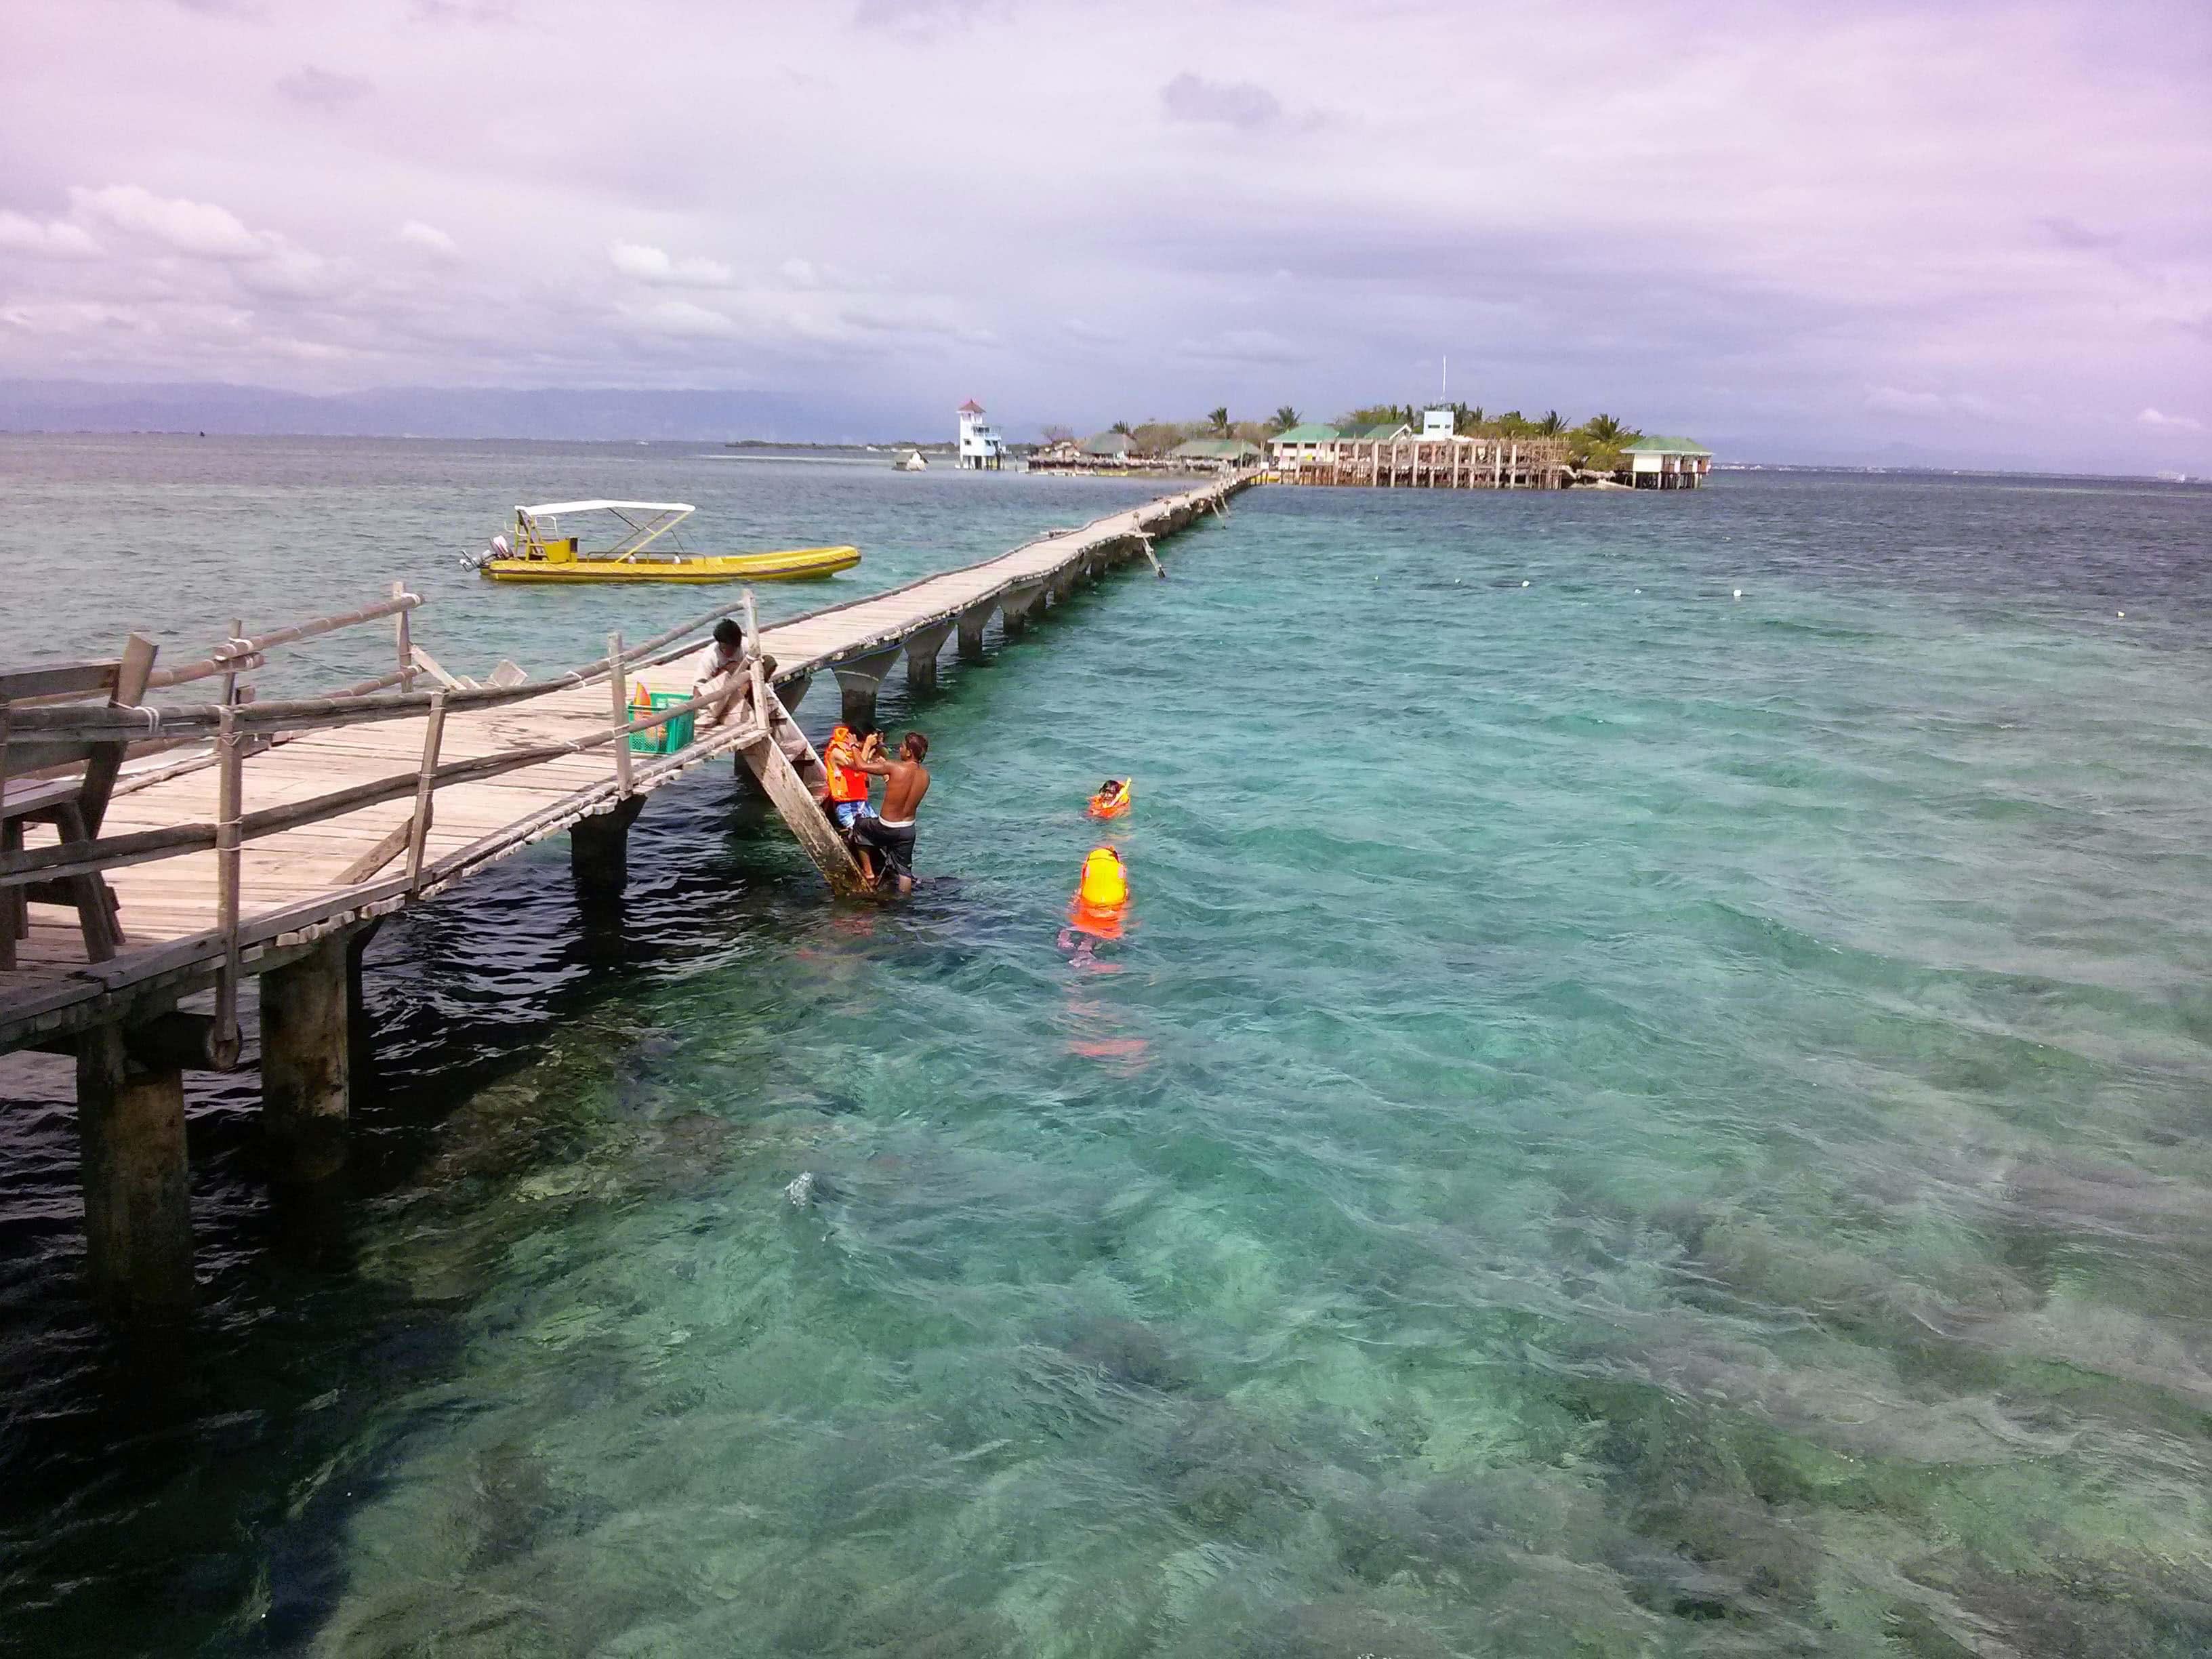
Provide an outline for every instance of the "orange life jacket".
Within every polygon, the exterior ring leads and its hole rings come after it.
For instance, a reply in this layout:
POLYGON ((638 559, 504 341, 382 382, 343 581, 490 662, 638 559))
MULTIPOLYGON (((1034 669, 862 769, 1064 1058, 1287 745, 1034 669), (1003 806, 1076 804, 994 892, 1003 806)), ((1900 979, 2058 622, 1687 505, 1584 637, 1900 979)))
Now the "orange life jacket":
POLYGON ((1110 796, 1103 791, 1090 797, 1086 808, 1089 817, 1098 819, 1111 819, 1123 815, 1128 811, 1133 794, 1133 780, 1123 780, 1120 789, 1110 796))
POLYGON ((850 750, 854 743, 853 734, 848 727, 841 726, 834 729, 823 757, 828 780, 829 798, 835 803, 866 802, 868 796, 869 774, 839 764, 831 757, 842 750, 850 750))
POLYGON ((1129 893, 1125 866, 1113 848, 1103 846, 1093 849, 1085 859, 1079 889, 1069 907, 1070 928, 1103 939, 1117 940, 1122 938, 1129 893))

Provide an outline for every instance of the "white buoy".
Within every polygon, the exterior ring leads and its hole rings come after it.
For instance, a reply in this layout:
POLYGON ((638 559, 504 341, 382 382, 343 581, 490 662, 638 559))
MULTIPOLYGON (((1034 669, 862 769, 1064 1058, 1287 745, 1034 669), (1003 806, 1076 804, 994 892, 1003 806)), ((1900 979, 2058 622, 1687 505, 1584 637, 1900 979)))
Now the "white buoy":
POLYGON ((1742 598, 1742 590, 1739 588, 1733 590, 1733 599, 1739 600, 1742 598))
POLYGON ((2124 610, 2116 611, 2116 617, 2124 619, 2125 615, 2124 610))
POLYGON ((1521 585, 1522 588, 1528 588, 1530 585, 1529 581, 1524 579, 1521 585))

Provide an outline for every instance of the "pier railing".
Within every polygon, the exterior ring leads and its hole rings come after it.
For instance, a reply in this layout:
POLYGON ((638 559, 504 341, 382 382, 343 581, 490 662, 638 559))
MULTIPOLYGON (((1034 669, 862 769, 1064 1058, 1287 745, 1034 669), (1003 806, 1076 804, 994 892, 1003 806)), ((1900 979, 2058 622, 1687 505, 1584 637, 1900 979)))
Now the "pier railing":
MULTIPOLYGON (((52 844, 0 849, 0 893, 90 878, 132 865, 210 851, 216 854, 216 927, 131 961, 134 978, 219 958, 213 1050, 218 1065, 234 1062, 238 1046, 237 995, 243 952, 285 933, 314 933, 317 924, 401 897, 425 896, 469 869, 547 830, 540 813, 507 825, 434 863, 426 858, 437 792, 612 745, 613 763, 604 787, 568 797, 569 818, 617 805, 703 757, 686 751, 635 764, 628 739, 694 714, 729 695, 723 685, 631 719, 629 676, 727 615, 750 611, 749 593, 629 648, 611 635, 607 655, 553 677, 477 687, 445 674, 411 641, 408 617, 423 601, 398 586, 386 601, 248 637, 239 629, 201 661, 146 676, 146 685, 169 687, 222 676, 222 702, 162 707, 147 703, 84 704, 21 699, 0 705, 0 780, 49 777, 127 744, 140 756, 189 745, 210 745, 187 761, 118 781, 119 790, 212 766, 218 771, 215 817, 123 834, 71 839, 64 824, 52 844), (425 739, 415 769, 248 811, 245 759, 297 734, 423 717, 425 739), (411 796, 411 814, 352 862, 339 886, 308 903, 248 919, 241 915, 240 861, 246 843, 411 796), (264 665, 272 648, 389 617, 395 618, 399 665, 389 674, 319 696, 263 701, 238 676, 264 665), (449 715, 527 702, 604 680, 610 685, 610 723, 563 740, 522 744, 455 761, 440 757, 449 715), (442 681, 434 691, 389 690, 427 673, 442 681), (404 854, 404 873, 380 880, 380 873, 404 854)), ((716 732, 715 750, 757 739, 757 719, 716 732)), ((10 927, 21 906, 0 910, 0 927, 10 927)))

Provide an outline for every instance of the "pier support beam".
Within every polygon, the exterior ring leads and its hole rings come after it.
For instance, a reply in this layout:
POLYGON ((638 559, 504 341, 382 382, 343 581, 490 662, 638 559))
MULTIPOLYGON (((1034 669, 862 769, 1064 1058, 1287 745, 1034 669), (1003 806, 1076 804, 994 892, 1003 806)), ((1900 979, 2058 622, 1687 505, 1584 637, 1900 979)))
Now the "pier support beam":
POLYGON ((570 830, 573 874, 580 896, 592 900, 618 897, 627 885, 627 835, 645 801, 642 795, 626 798, 610 811, 580 819, 570 830))
POLYGON ((1010 589, 1003 595, 1000 602, 1002 625, 1007 635, 1017 635, 1026 630, 1043 596, 1045 587, 1040 583, 1018 588, 1010 589))
POLYGON ((352 1068, 351 1017, 358 981, 349 937, 338 933, 319 941, 297 960, 260 976, 263 1119, 273 1182, 302 1185, 322 1182, 338 1174, 345 1164, 352 1068))
POLYGON ((123 1028, 106 1024, 83 1034, 77 1045, 77 1091, 90 1293, 109 1316, 130 1322, 180 1318, 190 1311, 194 1296, 187 1157, 181 1070, 173 1065, 142 1066, 131 1060, 123 1028))
POLYGON ((947 637, 952 633, 953 624, 950 620, 918 630, 903 641, 907 658, 907 683, 909 691, 933 690, 938 684, 938 657, 947 637))
POLYGON ((994 601, 973 607, 962 613, 957 621, 957 650, 960 658, 966 661, 981 661, 984 655, 984 635, 986 627, 995 605, 994 601))
POLYGON ((842 716, 844 723, 857 732, 874 726, 876 702, 882 679, 897 657, 899 647, 895 645, 863 656, 848 659, 831 665, 842 692, 842 716))

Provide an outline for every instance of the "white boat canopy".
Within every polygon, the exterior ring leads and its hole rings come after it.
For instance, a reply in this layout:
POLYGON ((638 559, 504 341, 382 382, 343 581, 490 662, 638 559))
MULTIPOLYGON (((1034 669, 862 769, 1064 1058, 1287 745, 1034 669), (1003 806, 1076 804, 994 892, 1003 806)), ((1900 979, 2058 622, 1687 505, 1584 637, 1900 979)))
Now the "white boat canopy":
POLYGON ((609 547, 585 553, 580 547, 578 556, 601 560, 626 561, 633 558, 696 510, 693 505, 684 503, 594 499, 516 507, 517 553, 522 556, 544 556, 543 543, 559 535, 557 520, 568 515, 605 513, 620 521, 624 530, 609 547))

